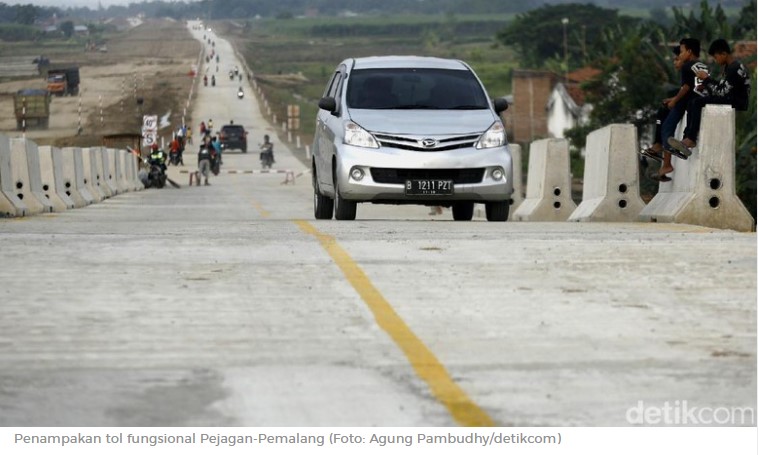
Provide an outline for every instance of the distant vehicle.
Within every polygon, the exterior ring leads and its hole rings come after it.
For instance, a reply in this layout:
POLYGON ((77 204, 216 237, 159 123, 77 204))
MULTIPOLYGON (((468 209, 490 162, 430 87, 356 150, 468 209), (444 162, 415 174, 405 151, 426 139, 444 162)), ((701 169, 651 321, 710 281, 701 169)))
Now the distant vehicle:
POLYGON ((221 146, 224 151, 231 149, 238 149, 242 151, 242 153, 247 153, 247 132, 242 125, 234 124, 223 125, 219 133, 219 141, 221 142, 221 146))
POLYGON ((33 89, 18 90, 14 95, 14 108, 18 131, 24 129, 25 127, 36 126, 46 129, 49 125, 50 106, 51 96, 47 90, 33 89))
POLYGON ((79 93, 80 75, 78 66, 70 66, 72 67, 53 68, 49 68, 47 72, 47 90, 52 94, 59 96, 70 95, 74 96, 79 93))
POLYGON ((314 216, 318 219, 354 220, 358 203, 407 204, 451 207, 454 220, 472 220, 475 203, 484 203, 488 221, 507 221, 513 188, 511 155, 500 114, 509 107, 505 99, 490 100, 483 85, 470 67, 462 61, 427 57, 386 57, 347 58, 336 68, 319 103, 312 166, 314 193, 314 216))

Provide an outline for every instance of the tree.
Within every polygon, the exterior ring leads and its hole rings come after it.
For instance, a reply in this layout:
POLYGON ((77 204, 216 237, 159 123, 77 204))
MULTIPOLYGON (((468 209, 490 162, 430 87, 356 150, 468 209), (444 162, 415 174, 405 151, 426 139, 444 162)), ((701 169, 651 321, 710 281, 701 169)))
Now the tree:
POLYGON ((616 10, 601 8, 591 4, 563 4, 542 7, 519 15, 504 29, 496 34, 497 40, 507 46, 514 46, 522 57, 523 66, 538 68, 547 60, 552 58, 562 60, 564 56, 564 42, 563 29, 567 29, 568 60, 570 67, 584 61, 587 43, 592 43, 601 38, 602 30, 609 26, 618 24, 619 20, 616 10), (568 23, 564 25, 562 19, 568 19, 568 23))
POLYGON ((67 38, 69 38, 73 35, 74 31, 74 25, 72 21, 66 21, 62 23, 61 23, 60 27, 61 31, 64 35, 67 38))
MULTIPOLYGON (((707 50, 707 44, 717 38, 723 38, 728 40, 733 37, 733 29, 727 17, 720 4, 714 9, 710 6, 707 0, 701 0, 699 14, 699 18, 696 14, 695 9, 691 10, 689 15, 685 15, 681 9, 676 7, 672 8, 674 15, 674 25, 672 29, 672 36, 677 37, 677 40, 686 37, 698 38, 701 42, 701 47, 707 50)), ((755 11, 752 16, 755 17, 755 11)))
POLYGON ((15 22, 20 24, 27 25, 33 25, 38 17, 38 8, 30 4, 25 5, 15 5, 15 22))
POLYGON ((737 22, 734 25, 734 32, 736 37, 740 37, 743 39, 752 40, 756 40, 756 23, 758 22, 757 15, 756 0, 752 0, 744 6, 738 16, 737 22))

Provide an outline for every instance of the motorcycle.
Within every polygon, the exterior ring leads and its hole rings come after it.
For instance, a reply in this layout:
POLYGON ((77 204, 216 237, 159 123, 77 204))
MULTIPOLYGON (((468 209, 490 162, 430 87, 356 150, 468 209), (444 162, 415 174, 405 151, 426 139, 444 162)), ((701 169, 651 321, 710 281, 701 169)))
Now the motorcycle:
POLYGON ((229 74, 229 79, 232 80, 234 79, 234 75, 233 71, 230 71, 229 74))
POLYGON ((181 164, 183 165, 182 151, 172 151, 170 152, 169 153, 169 161, 170 165, 177 166, 181 164))
POLYGON ((244 93, 241 87, 240 86, 237 93, 238 99, 242 99, 244 97, 244 93))
POLYGON ((211 85, 213 86, 217 85, 216 84, 215 76, 212 76, 211 81, 211 85))
POLYGON ((204 76, 203 81, 204 82, 204 86, 206 86, 206 88, 208 84, 208 80, 207 76, 204 76))
POLYGON ((139 177, 145 188, 149 188, 153 187, 158 188, 163 188, 167 181, 167 177, 161 166, 156 163, 151 163, 148 158, 141 159, 146 166, 146 169, 139 170, 139 177))
POLYGON ((260 151, 260 158, 261 164, 263 169, 271 169, 274 162, 273 149, 270 147, 262 147, 260 151))
POLYGON ((216 176, 220 173, 220 168, 221 162, 220 157, 217 153, 213 153, 212 155, 211 162, 211 171, 215 177, 216 176))

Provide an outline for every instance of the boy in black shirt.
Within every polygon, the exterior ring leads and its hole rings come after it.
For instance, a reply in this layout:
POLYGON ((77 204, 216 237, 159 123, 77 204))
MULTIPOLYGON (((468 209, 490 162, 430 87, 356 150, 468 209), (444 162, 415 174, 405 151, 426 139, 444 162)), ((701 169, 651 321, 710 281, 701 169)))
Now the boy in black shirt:
POLYGON ((700 97, 695 91, 697 84, 693 70, 693 65, 699 65, 698 58, 700 51, 700 41, 693 38, 685 38, 680 41, 680 50, 679 57, 681 65, 681 87, 675 96, 664 99, 664 105, 670 109, 669 113, 663 123, 661 132, 662 138, 667 146, 663 155, 663 163, 657 175, 652 176, 655 180, 663 182, 672 180, 666 175, 674 170, 671 160, 671 154, 686 160, 688 155, 669 145, 668 138, 672 138, 675 134, 677 126, 683 117, 689 102, 695 97, 700 97))
POLYGON ((748 106, 750 90, 750 78, 745 66, 731 55, 731 50, 727 42, 723 39, 717 39, 710 45, 709 53, 719 65, 724 66, 723 79, 715 81, 702 71, 697 71, 696 76, 702 79, 710 94, 704 97, 698 97, 691 100, 687 109, 688 123, 684 133, 684 141, 679 141, 674 138, 669 139, 669 144, 684 153, 691 153, 690 149, 696 146, 700 127, 702 109, 707 104, 721 104, 730 105, 737 110, 742 111, 747 110, 748 106))

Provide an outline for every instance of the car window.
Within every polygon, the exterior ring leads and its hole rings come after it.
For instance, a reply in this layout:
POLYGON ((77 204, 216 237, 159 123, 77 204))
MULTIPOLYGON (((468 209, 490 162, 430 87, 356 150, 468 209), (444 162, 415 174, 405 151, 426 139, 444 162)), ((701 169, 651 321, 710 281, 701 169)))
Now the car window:
POLYGON ((222 131, 226 133, 239 134, 243 133, 244 129, 242 126, 232 125, 228 125, 223 127, 222 126, 222 131))
POLYGON ((386 68, 380 69, 353 70, 347 90, 347 107, 358 109, 454 109, 458 110, 477 109, 488 109, 489 105, 486 95, 475 76, 469 70, 460 70, 417 68, 386 68))
POLYGON ((334 90, 337 85, 337 84, 341 77, 341 74, 338 70, 332 77, 327 85, 323 95, 325 97, 332 96, 329 94, 333 93, 334 90))

